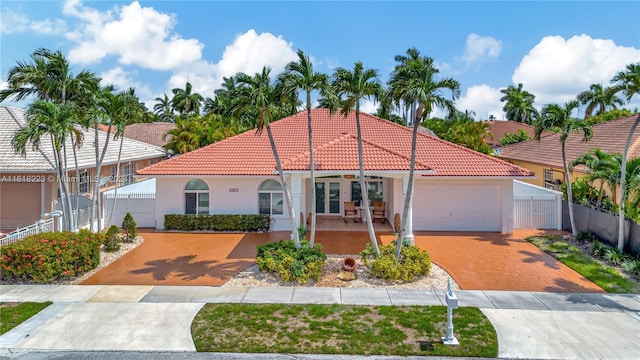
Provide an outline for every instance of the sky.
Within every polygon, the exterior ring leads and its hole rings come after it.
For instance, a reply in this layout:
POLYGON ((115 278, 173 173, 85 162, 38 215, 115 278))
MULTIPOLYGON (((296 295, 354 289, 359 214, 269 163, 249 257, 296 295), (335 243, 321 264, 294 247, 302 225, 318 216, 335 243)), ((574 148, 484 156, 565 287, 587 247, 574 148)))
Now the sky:
MULTIPOLYGON (((21 1, 3 0, 0 4, 0 88, 6 88, 7 72, 19 62, 28 62, 33 51, 40 47, 62 51, 73 66, 74 74, 87 69, 101 77, 103 85, 112 84, 121 90, 134 87, 138 96, 151 109, 157 98, 177 87, 184 88, 187 81, 204 97, 212 97, 224 78, 240 72, 254 74, 267 64, 275 77, 286 64, 297 59, 296 52, 299 48, 310 56, 317 71, 332 74, 337 67, 352 69, 357 60, 366 68, 378 69, 380 81, 385 85, 395 65, 394 56, 405 54, 410 47, 416 47, 422 55, 432 57, 439 70, 438 78, 453 78, 461 84, 461 95, 455 104, 460 111, 474 111, 476 120, 486 119, 491 115, 504 120, 500 90, 519 83, 535 96, 537 109, 549 103, 564 104, 595 83, 608 86, 612 77, 631 63, 640 62, 640 1, 297 1, 21 1)), ((362 105, 362 111, 375 112, 376 104, 369 100, 362 105)), ((640 108, 640 98, 635 96, 626 108, 640 108)), ((24 107, 24 102, 8 104, 24 107)))

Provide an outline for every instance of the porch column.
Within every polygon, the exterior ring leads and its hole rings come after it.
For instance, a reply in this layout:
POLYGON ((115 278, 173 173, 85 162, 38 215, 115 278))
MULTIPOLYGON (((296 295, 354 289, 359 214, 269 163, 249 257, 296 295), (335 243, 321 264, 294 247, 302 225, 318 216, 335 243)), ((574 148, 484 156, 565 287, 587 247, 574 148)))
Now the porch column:
MULTIPOLYGON (((413 197, 410 197, 411 201, 407 215, 407 222, 405 225, 405 232, 404 239, 407 239, 412 245, 414 244, 413 223, 412 215, 413 201, 413 197)), ((406 199, 407 195, 408 179, 409 179, 408 175, 403 175, 403 193, 406 199)), ((415 182, 413 187, 415 189, 415 182)), ((404 207, 403 210, 404 212, 404 207)))
MULTIPOLYGON (((301 174, 292 174, 290 178, 291 188, 290 186, 291 191, 292 201, 296 223, 299 226, 305 224, 299 224, 300 219, 299 218, 299 214, 302 210, 301 209, 302 187, 302 178, 301 174)), ((295 231, 297 229, 291 229, 295 231)))

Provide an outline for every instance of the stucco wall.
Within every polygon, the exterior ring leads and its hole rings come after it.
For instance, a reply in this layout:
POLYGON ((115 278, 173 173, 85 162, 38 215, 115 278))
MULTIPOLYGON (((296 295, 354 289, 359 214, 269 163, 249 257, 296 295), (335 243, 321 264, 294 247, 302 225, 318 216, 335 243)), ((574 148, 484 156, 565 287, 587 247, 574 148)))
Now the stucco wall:
MULTIPOLYGON (((21 182, 5 181, 0 184, 0 230, 14 230, 19 227, 30 225, 40 218, 42 208, 41 194, 47 182, 21 182)), ((23 179, 15 176, 23 176, 11 174, 6 176, 5 180, 10 179, 23 179)))

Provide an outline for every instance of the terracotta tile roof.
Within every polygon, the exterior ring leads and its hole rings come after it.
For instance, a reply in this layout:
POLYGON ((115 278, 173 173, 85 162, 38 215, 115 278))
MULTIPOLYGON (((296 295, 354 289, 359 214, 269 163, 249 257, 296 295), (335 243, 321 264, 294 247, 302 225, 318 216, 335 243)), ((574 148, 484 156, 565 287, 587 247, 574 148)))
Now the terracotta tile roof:
MULTIPOLYGON (((619 153, 623 151, 628 134, 633 123, 638 114, 592 126, 594 136, 589 142, 582 142, 583 132, 577 132, 570 135, 566 141, 567 160, 571 161, 595 148, 612 153, 619 153)), ((538 141, 532 140, 503 147, 499 157, 513 161, 521 161, 557 167, 562 167, 560 134, 554 134, 542 138, 538 141)), ((634 135, 632 145, 629 152, 629 158, 640 157, 640 131, 637 130, 634 135)))
POLYGON ((177 126, 173 123, 167 122, 154 122, 152 123, 141 123, 128 125, 125 129, 124 136, 128 138, 143 142, 162 147, 170 140, 170 135, 163 141, 163 135, 177 126))
POLYGON ((501 146, 500 141, 507 133, 511 134, 515 134, 521 129, 525 131, 530 137, 533 137, 535 133, 535 127, 530 125, 521 123, 515 121, 507 120, 505 121, 486 121, 482 122, 489 126, 488 130, 491 132, 492 136, 485 136, 485 141, 492 147, 496 147, 501 146))
MULTIPOLYGON (((142 175, 273 175, 276 167, 266 131, 259 133, 252 130, 185 154, 181 155, 137 171, 142 175)), ((417 170, 433 169, 436 174, 424 176, 499 177, 524 177, 534 175, 530 171, 496 158, 482 154, 423 133, 419 133, 417 148, 417 170)), ((312 114, 316 167, 328 170, 357 169, 357 156, 355 116, 353 112, 346 118, 339 114, 331 115, 327 109, 313 109, 312 114)), ((385 170, 389 171, 408 170, 411 147, 411 129, 364 113, 360 115, 363 138, 365 170, 385 170)), ((308 168, 307 115, 305 111, 272 123, 271 127, 284 168, 288 170, 304 170, 308 168)))

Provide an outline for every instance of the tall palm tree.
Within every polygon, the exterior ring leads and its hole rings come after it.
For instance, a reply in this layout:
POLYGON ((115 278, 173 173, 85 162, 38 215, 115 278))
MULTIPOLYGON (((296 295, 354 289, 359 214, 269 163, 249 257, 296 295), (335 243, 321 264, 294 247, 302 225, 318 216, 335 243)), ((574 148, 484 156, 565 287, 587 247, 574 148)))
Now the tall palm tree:
POLYGON ((620 158, 618 154, 612 154, 602 150, 595 148, 573 160, 569 165, 569 170, 573 171, 576 166, 582 165, 588 168, 588 174, 584 177, 593 185, 594 181, 599 181, 599 186, 598 203, 601 203, 604 194, 603 189, 605 183, 612 192, 615 199, 616 188, 619 182, 620 168, 620 158))
POLYGON ((548 105, 543 108, 541 118, 536 122, 535 135, 535 139, 539 140, 542 132, 546 130, 560 134, 561 149, 565 178, 565 182, 567 186, 567 197, 570 219, 572 233, 574 236, 578 234, 573 213, 573 195, 566 154, 566 141, 570 134, 576 131, 583 131, 583 141, 588 141, 592 138, 593 134, 591 127, 583 121, 578 120, 571 118, 571 112, 579 106, 578 100, 573 100, 562 106, 555 104, 548 105))
POLYGON ((247 112, 258 111, 257 135, 261 133, 262 129, 266 129, 286 200, 291 224, 292 236, 297 249, 301 246, 297 222, 290 191, 288 187, 280 159, 270 125, 273 120, 277 118, 273 115, 278 115, 282 114, 281 105, 283 101, 283 85, 280 83, 272 84, 270 77, 271 68, 263 67, 262 71, 252 76, 242 73, 237 74, 235 78, 237 87, 233 92, 237 100, 231 112, 239 115, 247 112))
MULTIPOLYGON (((39 48, 31 54, 31 62, 19 62, 9 70, 7 81, 9 86, 0 92, 0 101, 10 98, 19 101, 31 96, 57 104, 86 105, 86 101, 98 88, 99 78, 89 71, 82 71, 76 75, 72 73, 69 63, 60 50, 54 51, 43 48, 39 48)), ((77 116, 86 112, 78 111, 83 106, 75 106, 76 110, 69 113, 76 114, 75 121, 73 116, 64 124, 69 127, 66 132, 70 137, 76 132, 74 128, 77 123, 82 123, 86 120, 77 116)), ((59 182, 62 198, 66 199, 68 212, 66 216, 69 220, 69 229, 73 229, 71 213, 72 209, 67 183, 59 182)), ((75 149, 80 143, 82 139, 71 137, 74 160, 77 159, 75 149)), ((63 166, 64 179, 67 179, 66 159, 57 163, 56 166, 63 166)), ((66 142, 62 141, 62 146, 65 147, 66 142)), ((76 160, 76 173, 78 173, 76 160)))
POLYGON ((170 122, 174 122, 174 117, 172 103, 166 94, 163 94, 163 97, 155 97, 156 103, 153 108, 155 114, 161 121, 170 122))
MULTIPOLYGON (((618 92, 622 92, 628 103, 634 95, 640 95, 640 62, 627 65, 626 70, 618 72, 611 80, 614 84, 613 88, 618 92)), ((632 125, 629 132, 622 155, 622 161, 620 183, 621 188, 619 198, 619 215, 618 244, 618 250, 622 251, 624 247, 624 217, 625 213, 623 200, 625 195, 625 182, 627 159, 628 153, 634 133, 640 122, 640 113, 632 125)))
MULTIPOLYGON (((59 104, 49 101, 39 99, 29 105, 27 112, 28 119, 25 127, 18 130, 12 139, 12 147, 23 156, 26 154, 26 150, 28 143, 32 144, 33 148, 39 148, 42 136, 49 135, 54 155, 55 168, 58 176, 58 184, 63 195, 69 193, 64 167, 63 148, 67 136, 72 136, 79 137, 80 131, 71 126, 73 119, 73 114, 69 106, 65 104, 59 104)), ((71 214, 71 203, 68 194, 66 198, 61 202, 62 208, 67 215, 71 214)), ((65 218, 68 229, 73 230, 74 226, 72 216, 66 216, 65 218)))
POLYGON ((508 120, 511 120, 527 124, 532 124, 534 120, 538 115, 538 112, 533 105, 535 99, 534 95, 524 90, 522 83, 519 83, 517 87, 511 85, 506 88, 499 91, 505 95, 499 100, 502 102, 506 102, 503 108, 506 114, 508 120))
POLYGON ((360 121, 360 101, 365 98, 374 98, 378 97, 382 89, 378 78, 378 71, 371 69, 364 69, 362 62, 355 62, 353 72, 341 67, 336 69, 333 75, 332 86, 337 95, 341 99, 341 112, 343 116, 347 117, 352 110, 355 111, 358 149, 359 176, 362 199, 370 240, 377 255, 380 255, 372 222, 368 198, 368 190, 365 179, 362 142, 362 135, 360 121))
POLYGON ((438 79, 434 76, 440 71, 434 66, 432 57, 420 56, 419 51, 415 48, 410 48, 407 52, 407 57, 395 56, 397 64, 388 82, 392 98, 397 102, 418 103, 417 117, 413 122, 410 169, 401 224, 401 229, 397 240, 396 257, 400 259, 400 253, 405 234, 408 215, 412 205, 414 175, 416 156, 417 134, 421 120, 428 117, 435 108, 442 108, 450 114, 457 112, 453 101, 460 95, 460 84, 455 80, 450 78, 438 79), (445 97, 443 92, 451 92, 451 100, 445 97))
POLYGON ((592 84, 589 89, 578 94, 577 99, 582 105, 586 105, 585 112, 585 119, 591 116, 597 108, 595 115, 598 115, 604 113, 608 107, 617 108, 617 105, 624 105, 622 99, 617 96, 614 88, 603 88, 603 86, 599 84, 592 84))
POLYGON ((204 102, 204 98, 200 94, 192 92, 193 91, 191 82, 186 82, 185 89, 177 88, 172 89, 173 96, 171 102, 173 108, 180 113, 180 116, 185 117, 191 113, 199 114, 201 104, 204 102))
MULTIPOLYGON (((117 94, 119 105, 117 111, 117 115, 114 119, 114 125, 115 129, 114 140, 120 138, 119 150, 116 165, 116 179, 120 179, 120 166, 121 156, 124 139, 124 133, 127 125, 134 123, 141 110, 138 97, 135 94, 135 89, 131 88, 117 94)), ((119 186, 119 182, 116 182, 113 201, 108 223, 110 224, 114 213, 117 199, 117 191, 119 186)))
POLYGON ((311 60, 302 50, 297 49, 298 61, 287 64, 282 79, 284 86, 296 91, 301 89, 305 94, 307 118, 308 143, 310 158, 310 177, 312 194, 311 199, 311 218, 310 239, 309 246, 313 247, 315 239, 316 225, 316 201, 315 168, 312 129, 312 120, 311 111, 312 107, 311 98, 312 91, 327 91, 328 87, 328 78, 326 74, 315 72, 311 60))

